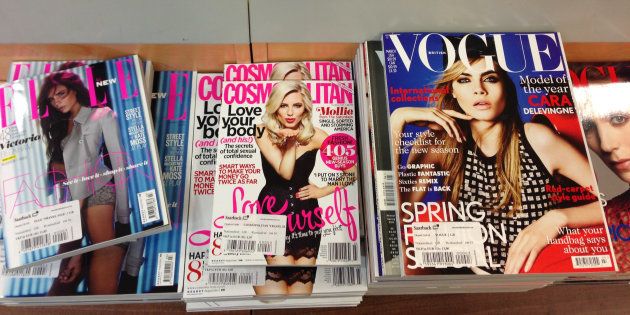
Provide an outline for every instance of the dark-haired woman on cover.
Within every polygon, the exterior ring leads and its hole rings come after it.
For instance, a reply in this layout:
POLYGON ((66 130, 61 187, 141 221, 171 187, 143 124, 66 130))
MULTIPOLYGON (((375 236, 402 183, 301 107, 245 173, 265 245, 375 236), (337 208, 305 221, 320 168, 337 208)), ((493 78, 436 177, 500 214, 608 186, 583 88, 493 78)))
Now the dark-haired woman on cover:
MULTIPOLYGON (((64 174, 68 180, 77 179, 103 173, 110 170, 104 163, 105 157, 103 152, 106 148, 113 170, 124 166, 119 130, 115 114, 109 107, 89 107, 90 103, 88 91, 78 75, 70 72, 57 72, 46 77, 38 97, 38 108, 44 118, 40 121, 44 137, 46 141, 50 172, 64 174)), ((116 172, 115 175, 103 175, 84 181, 71 182, 67 184, 71 200, 79 200, 80 204, 83 230, 86 231, 90 242, 95 244, 116 238, 115 221, 124 224, 129 224, 129 210, 124 172, 116 172)), ((126 249, 124 245, 108 247, 91 252, 88 264, 88 289, 90 294, 116 294, 119 274, 126 249)), ((77 255, 64 260, 58 279, 60 283, 71 283, 80 278, 83 255, 77 255)), ((60 245, 60 252, 74 249, 80 245, 76 242, 60 245)))
MULTIPOLYGON (((617 64, 598 65, 602 68, 615 69, 615 77, 617 81, 613 83, 610 76, 595 66, 590 66, 584 70, 588 82, 587 86, 575 86, 575 91, 576 106, 580 115, 588 146, 595 152, 612 172, 623 182, 630 185, 630 98, 626 95, 630 90, 630 69, 626 67, 621 67, 617 64)), ((621 272, 630 272, 630 188, 624 192, 607 201, 605 208, 606 216, 609 226, 614 227, 611 234, 612 242, 618 266, 621 272)), ((602 177, 598 177, 599 180, 607 180, 602 177)))

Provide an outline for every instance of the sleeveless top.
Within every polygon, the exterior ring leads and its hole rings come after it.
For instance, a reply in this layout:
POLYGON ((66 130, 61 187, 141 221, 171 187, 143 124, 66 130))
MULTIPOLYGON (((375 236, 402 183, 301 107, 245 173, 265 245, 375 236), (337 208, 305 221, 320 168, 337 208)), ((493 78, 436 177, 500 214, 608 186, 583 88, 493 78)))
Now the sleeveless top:
POLYGON ((551 194, 544 189, 546 185, 555 183, 553 177, 548 171, 527 140, 521 127, 519 131, 519 142, 521 181, 521 196, 522 210, 520 214, 508 216, 508 212, 512 211, 512 204, 498 211, 493 209, 500 204, 500 184, 496 173, 497 165, 496 156, 487 157, 478 149, 473 141, 468 141, 465 146, 463 186, 459 192, 458 199, 466 204, 473 202, 479 202, 482 208, 477 211, 485 211, 485 216, 481 223, 487 232, 488 236, 484 244, 484 253, 489 267, 479 267, 485 271, 491 273, 503 273, 509 248, 520 232, 525 228, 541 217, 548 211, 554 208, 554 204, 551 199, 551 194), (502 240, 504 230, 506 241, 502 240), (492 232, 489 226, 493 226, 492 232))

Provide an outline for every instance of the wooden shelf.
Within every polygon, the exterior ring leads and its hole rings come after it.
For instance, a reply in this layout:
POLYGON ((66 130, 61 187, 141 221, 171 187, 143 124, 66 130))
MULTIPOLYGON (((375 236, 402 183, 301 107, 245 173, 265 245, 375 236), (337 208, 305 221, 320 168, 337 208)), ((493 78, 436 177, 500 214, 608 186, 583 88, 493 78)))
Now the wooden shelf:
MULTIPOLYGON (((342 313, 346 315, 363 314, 432 314, 442 313, 509 314, 513 315, 539 313, 566 314, 570 313, 607 314, 630 314, 630 284, 568 284, 566 285, 557 285, 522 293, 488 293, 466 294, 384 296, 366 296, 361 304, 355 308, 321 308, 251 311, 217 312, 208 312, 204 314, 217 315, 221 314, 240 315, 251 314, 255 315, 314 314, 337 314, 342 313)), ((14 307, 0 306, 0 314, 28 314, 75 315, 93 313, 118 315, 123 314, 185 314, 185 306, 183 302, 172 303, 123 304, 113 305, 86 305, 43 307, 14 307)))
POLYGON ((0 44, 0 80, 5 81, 12 61, 53 60, 100 59, 113 58, 137 53, 143 59, 151 60, 156 70, 185 70, 194 69, 201 72, 222 72, 224 63, 246 63, 251 62, 250 49, 249 44, 0 44))

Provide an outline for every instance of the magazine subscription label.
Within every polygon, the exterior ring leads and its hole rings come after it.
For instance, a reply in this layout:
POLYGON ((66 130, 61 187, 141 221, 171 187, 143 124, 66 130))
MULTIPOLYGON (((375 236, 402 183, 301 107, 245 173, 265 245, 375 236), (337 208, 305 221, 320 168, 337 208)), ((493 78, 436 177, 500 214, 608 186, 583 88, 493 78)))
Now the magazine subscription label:
POLYGON ((601 196, 604 206, 609 229, 618 266, 620 272, 630 272, 630 193, 627 186, 630 181, 627 162, 630 155, 630 144, 628 136, 630 112, 630 100, 627 96, 630 91, 630 65, 626 62, 605 62, 600 63, 569 63, 576 104, 591 154, 601 196))
POLYGON ((15 225, 5 224, 6 267, 13 268, 38 261, 64 257, 102 245, 108 245, 159 232, 163 226, 170 224, 166 211, 157 164, 157 154, 149 121, 138 57, 130 56, 64 71, 17 81, 0 87, 0 137, 1 174, 2 210, 7 223, 15 218, 37 212, 41 208, 68 203, 77 200, 87 209, 93 206, 106 204, 112 212, 111 222, 102 222, 120 231, 118 238, 90 240, 85 226, 81 227, 84 246, 62 236, 57 247, 52 237, 44 240, 44 248, 26 252, 20 247, 27 242, 15 242, 15 225), (145 223, 141 219, 141 212, 145 212, 145 223))
MULTIPOLYGON (((394 156, 393 166, 396 173, 401 238, 405 275, 443 273, 435 269, 421 267, 430 265, 414 247, 413 226, 415 222, 478 222, 483 238, 487 266, 467 265, 474 273, 537 273, 616 270, 612 260, 600 260, 583 270, 585 260, 571 258, 611 254, 609 237, 604 228, 605 220, 596 194, 597 188, 586 156, 584 142, 571 95, 569 78, 559 35, 554 33, 490 34, 403 33, 383 35, 391 136, 394 156)), ((441 268, 463 268, 449 261, 431 262, 441 268)), ((430 257, 452 257, 453 251, 447 251, 430 257)), ((475 254, 465 260, 473 262, 475 254)))
POLYGON ((223 88, 216 177, 216 194, 224 197, 214 199, 212 227, 216 238, 210 247, 210 264, 253 265, 272 264, 290 266, 300 259, 312 265, 359 264, 358 239, 358 195, 355 177, 357 157, 355 135, 353 82, 303 81, 282 81, 278 82, 225 82, 223 88), (235 244, 236 239, 224 239, 221 234, 226 218, 236 215, 264 214, 286 218, 284 255, 263 255, 277 250, 264 238, 249 234, 250 239, 228 247, 228 243, 235 244))
POLYGON ((224 67, 224 77, 226 81, 271 81, 294 80, 311 80, 334 81, 348 81, 353 79, 352 74, 352 64, 348 61, 305 61, 303 62, 289 62, 267 63, 241 64, 226 64, 224 67))

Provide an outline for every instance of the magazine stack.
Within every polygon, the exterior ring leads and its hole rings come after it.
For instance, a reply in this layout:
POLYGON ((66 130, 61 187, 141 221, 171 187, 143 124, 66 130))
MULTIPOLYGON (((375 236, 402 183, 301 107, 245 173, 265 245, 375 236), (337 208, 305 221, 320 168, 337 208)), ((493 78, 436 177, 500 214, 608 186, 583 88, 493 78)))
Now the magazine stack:
POLYGON ((361 223, 358 182, 354 90, 351 62, 284 62, 256 64, 227 64, 222 77, 210 77, 198 86, 207 88, 206 93, 199 93, 198 100, 205 109, 198 112, 195 129, 202 136, 193 140, 204 145, 192 158, 203 157, 198 173, 193 165, 193 192, 206 189, 216 196, 197 196, 206 199, 198 203, 208 212, 203 214, 204 226, 189 236, 189 241, 206 246, 188 257, 195 270, 186 276, 188 283, 184 296, 188 310, 221 309, 293 308, 316 304, 320 306, 356 306, 366 291, 365 257, 361 253, 361 223), (214 176, 214 184, 204 185, 214 176))
POLYGON ((222 74, 185 70, 153 71, 153 64, 134 55, 105 60, 23 61, 12 63, 6 82, 0 88, 0 303, 11 305, 43 305, 185 301, 187 311, 242 310, 357 306, 365 295, 521 292, 554 284, 630 280, 630 190, 630 128, 630 63, 568 63, 559 33, 383 33, 381 40, 359 44, 354 61, 307 61, 224 65, 222 74))
POLYGON ((367 42, 359 46, 356 60, 361 122, 361 156, 363 178, 373 178, 363 182, 368 251, 370 260, 370 293, 387 294, 387 288, 401 288, 410 293, 447 293, 527 290, 565 279, 616 277, 617 264, 613 247, 615 235, 609 232, 585 139, 593 138, 581 127, 578 107, 574 101, 570 76, 559 33, 392 33, 383 35, 381 42, 367 42))
POLYGON ((182 297, 181 233, 186 227, 186 179, 189 119, 167 119, 173 114, 181 118, 181 113, 189 110, 194 76, 191 72, 188 84, 182 80, 175 82, 172 75, 157 75, 155 89, 167 89, 174 83, 179 97, 162 102, 156 100, 150 105, 153 72, 151 61, 141 62, 137 55, 107 60, 95 60, 12 63, 10 77, 12 82, 2 86, 3 129, 2 182, 15 181, 13 185, 3 185, 3 195, 8 197, 3 204, 3 251, 2 296, 5 303, 34 304, 51 304, 77 302, 96 303, 109 303, 113 301, 178 300, 182 297))

